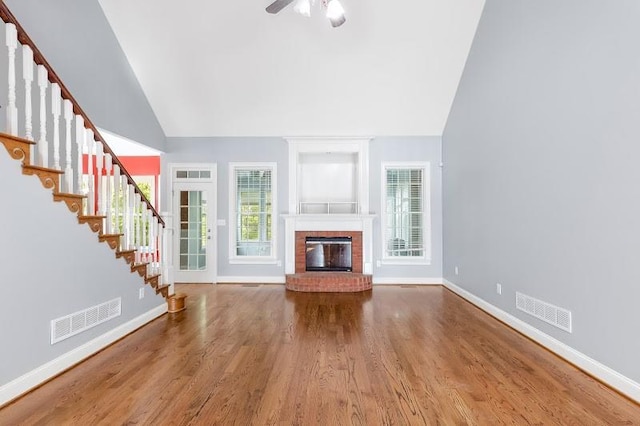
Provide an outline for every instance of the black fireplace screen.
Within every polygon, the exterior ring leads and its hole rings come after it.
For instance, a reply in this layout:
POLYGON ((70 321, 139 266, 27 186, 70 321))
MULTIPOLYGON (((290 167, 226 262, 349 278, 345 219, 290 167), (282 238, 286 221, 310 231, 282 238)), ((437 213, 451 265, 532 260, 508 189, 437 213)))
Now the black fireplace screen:
POLYGON ((352 271, 352 258, 351 247, 352 241, 351 237, 306 237, 306 271, 352 271))

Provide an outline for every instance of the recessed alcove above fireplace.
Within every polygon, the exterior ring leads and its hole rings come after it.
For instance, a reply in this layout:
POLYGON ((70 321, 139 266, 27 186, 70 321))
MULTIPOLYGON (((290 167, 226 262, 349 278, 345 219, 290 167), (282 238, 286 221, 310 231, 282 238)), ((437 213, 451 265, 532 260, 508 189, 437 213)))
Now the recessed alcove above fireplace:
POLYGON ((347 138, 333 137, 331 138, 287 138, 289 145, 289 214, 369 214, 369 143, 371 138, 347 138))
POLYGON ((319 153, 300 153, 298 159, 298 210, 300 214, 357 214, 359 210, 358 154, 347 152, 321 152, 319 153))

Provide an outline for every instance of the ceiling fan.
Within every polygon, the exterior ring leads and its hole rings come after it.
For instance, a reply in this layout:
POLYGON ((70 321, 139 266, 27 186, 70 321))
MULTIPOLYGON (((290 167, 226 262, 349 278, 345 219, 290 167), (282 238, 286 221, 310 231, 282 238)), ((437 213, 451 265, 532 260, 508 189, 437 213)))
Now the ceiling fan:
MULTIPOLYGON (((287 6, 295 1, 294 10, 298 13, 309 18, 311 15, 311 7, 315 2, 317 0, 276 0, 266 7, 266 11, 271 14, 276 14, 278 13, 287 6)), ((326 9, 326 15, 333 27, 338 27, 346 21, 344 10, 339 0, 321 0, 322 7, 326 9)))

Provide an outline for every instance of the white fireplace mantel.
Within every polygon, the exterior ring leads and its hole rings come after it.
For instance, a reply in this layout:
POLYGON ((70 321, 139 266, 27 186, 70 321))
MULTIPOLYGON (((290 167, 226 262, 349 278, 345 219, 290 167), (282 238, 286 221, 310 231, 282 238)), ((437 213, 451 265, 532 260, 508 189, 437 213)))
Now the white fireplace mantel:
POLYGON ((373 256, 372 231, 373 221, 375 215, 371 214, 361 214, 355 215, 343 214, 325 214, 321 215, 305 214, 282 214, 281 216, 285 222, 285 274, 295 274, 295 231, 361 231, 363 236, 362 246, 363 252, 363 274, 372 274, 373 266, 372 262, 373 256))

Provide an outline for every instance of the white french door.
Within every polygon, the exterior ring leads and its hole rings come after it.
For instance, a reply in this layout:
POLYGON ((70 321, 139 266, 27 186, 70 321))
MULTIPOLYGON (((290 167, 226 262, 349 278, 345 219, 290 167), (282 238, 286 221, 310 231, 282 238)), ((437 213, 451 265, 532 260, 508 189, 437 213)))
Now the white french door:
POLYGON ((216 174, 215 165, 195 168, 191 165, 186 167, 172 166, 172 175, 173 215, 174 221, 174 266, 175 282, 182 283, 215 283, 217 279, 216 253, 217 241, 216 225, 217 221, 216 198, 216 174))

